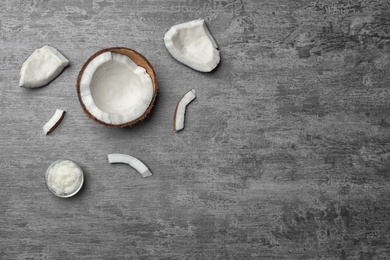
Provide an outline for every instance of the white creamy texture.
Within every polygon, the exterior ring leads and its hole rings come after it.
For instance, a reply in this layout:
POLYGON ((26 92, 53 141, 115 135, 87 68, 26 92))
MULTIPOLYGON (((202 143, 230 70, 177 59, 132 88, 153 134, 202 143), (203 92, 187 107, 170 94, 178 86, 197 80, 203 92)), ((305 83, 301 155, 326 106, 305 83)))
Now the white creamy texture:
POLYGON ((47 183, 50 189, 54 191, 57 195, 66 195, 74 193, 78 189, 82 183, 83 178, 83 173, 81 169, 73 162, 69 160, 63 160, 56 163, 49 168, 47 175, 47 183))
POLYGON ((46 45, 41 48, 34 51, 23 64, 20 74, 21 78, 20 79, 19 86, 30 88, 34 88, 41 87, 46 85, 57 77, 69 63, 69 62, 59 51, 52 47, 46 45))
POLYGON ((145 69, 134 63, 130 58, 125 55, 109 52, 105 52, 94 58, 87 66, 83 73, 80 83, 80 92, 82 101, 89 112, 98 119, 108 124, 123 124, 134 120, 141 116, 148 108, 152 100, 153 96, 154 87, 150 76, 145 69))
POLYGON ((210 72, 220 63, 220 55, 217 44, 207 28, 204 20, 200 19, 173 26, 165 35, 164 40, 166 48, 174 58, 186 65, 196 70, 203 72, 210 72))

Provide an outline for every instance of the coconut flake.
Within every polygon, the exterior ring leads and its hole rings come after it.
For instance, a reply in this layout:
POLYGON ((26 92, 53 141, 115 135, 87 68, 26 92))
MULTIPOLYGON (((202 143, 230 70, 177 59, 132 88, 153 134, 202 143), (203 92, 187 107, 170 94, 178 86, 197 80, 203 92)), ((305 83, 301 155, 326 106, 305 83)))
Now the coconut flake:
POLYGON ((183 129, 184 129, 184 125, 185 117, 186 106, 196 98, 195 93, 196 95, 196 93, 195 89, 192 89, 192 90, 188 92, 181 98, 176 107, 175 113, 174 116, 174 131, 177 132, 183 129))
POLYGON ((110 164, 115 163, 121 163, 128 164, 136 170, 145 178, 151 176, 152 176, 152 174, 145 164, 138 159, 130 155, 124 154, 108 154, 108 160, 110 164))
POLYGON ((46 135, 50 134, 59 124, 62 120, 66 112, 60 109, 56 109, 55 113, 54 114, 48 122, 43 126, 43 130, 45 134, 46 135))
POLYGON ((203 72, 210 72, 220 63, 220 54, 216 42, 206 26, 204 19, 200 19, 180 24, 174 26, 165 34, 164 41, 167 49, 173 57, 182 63, 196 70, 203 72))
POLYGON ((57 77, 69 63, 69 62, 59 51, 54 48, 50 46, 46 45, 41 48, 34 51, 23 64, 20 73, 21 78, 20 79, 19 86, 29 88, 34 88, 41 87, 46 85, 57 77))

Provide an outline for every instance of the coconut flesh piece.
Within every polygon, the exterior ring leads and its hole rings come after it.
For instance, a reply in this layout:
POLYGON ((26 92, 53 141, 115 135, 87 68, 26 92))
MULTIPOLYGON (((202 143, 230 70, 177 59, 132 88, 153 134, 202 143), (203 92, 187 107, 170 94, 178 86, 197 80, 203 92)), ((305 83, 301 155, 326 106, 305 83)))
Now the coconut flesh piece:
POLYGON ((108 160, 110 164, 117 163, 121 163, 128 164, 136 170, 145 178, 151 176, 152 176, 152 174, 145 164, 138 159, 130 155, 124 154, 108 154, 108 160))
POLYGON ((43 126, 43 130, 45 134, 46 135, 50 134, 59 124, 61 122, 65 115, 66 111, 64 111, 60 109, 56 109, 55 113, 54 114, 50 120, 43 126))
POLYGON ((120 125, 135 120, 143 115, 150 105, 153 98, 154 90, 152 80, 150 76, 143 67, 139 66, 128 57, 122 54, 108 51, 102 53, 91 60, 84 70, 80 80, 80 98, 87 111, 94 117, 105 124, 110 125, 120 125))
POLYGON ((206 26, 204 19, 200 19, 180 24, 174 26, 165 34, 164 41, 167 49, 173 57, 182 63, 196 70, 203 72, 210 72, 220 63, 220 54, 216 42, 206 26))
POLYGON ((175 113, 174 116, 174 131, 177 132, 183 129, 184 129, 184 125, 185 117, 186 106, 196 98, 195 93, 196 95, 195 89, 192 89, 192 90, 188 92, 181 98, 176 107, 175 113))
POLYGON ((21 78, 20 79, 19 86, 29 88, 36 88, 41 87, 46 85, 57 77, 69 63, 69 62, 59 51, 52 47, 46 45, 41 48, 34 51, 23 64, 20 73, 21 78))

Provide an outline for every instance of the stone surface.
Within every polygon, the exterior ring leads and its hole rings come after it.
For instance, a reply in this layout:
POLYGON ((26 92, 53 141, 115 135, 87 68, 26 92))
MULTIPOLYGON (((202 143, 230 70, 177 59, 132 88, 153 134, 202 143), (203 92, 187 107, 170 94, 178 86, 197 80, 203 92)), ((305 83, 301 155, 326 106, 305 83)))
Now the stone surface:
POLYGON ((390 6, 387 0, 293 1, 281 0, 169 0, 115 1, 3 0, 0 4, 0 139, 1 147, 0 196, 0 259, 351 259, 390 259, 390 6), (158 98, 152 113, 145 121, 127 129, 111 129, 96 124, 84 115, 77 99, 75 84, 78 72, 87 58, 100 48, 125 45, 142 53, 155 68, 159 84, 158 98), (164 47, 163 36, 172 25, 203 17, 221 50, 222 62, 214 72, 207 74, 196 72, 174 60, 164 47), (46 44, 55 47, 70 60, 70 66, 46 87, 32 90, 18 87, 20 67, 31 53, 46 44), (69 199, 57 199, 45 188, 44 173, 51 162, 62 158, 75 160, 85 170, 85 186, 77 196, 69 199), (127 165, 109 165, 106 155, 115 152, 131 154, 141 159, 155 175, 145 180, 127 165), (185 130, 176 134, 172 131, 174 109, 181 96, 194 87, 198 98, 188 107, 185 130), (68 111, 59 127, 47 137, 41 129, 57 108, 68 111))

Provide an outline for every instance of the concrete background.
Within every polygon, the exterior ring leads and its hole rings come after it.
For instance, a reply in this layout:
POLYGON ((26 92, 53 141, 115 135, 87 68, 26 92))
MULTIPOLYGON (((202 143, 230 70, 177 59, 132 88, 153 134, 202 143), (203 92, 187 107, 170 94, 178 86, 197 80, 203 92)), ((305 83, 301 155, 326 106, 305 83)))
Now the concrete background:
POLYGON ((325 0, 319 1, 297 0, 153 0, 115 1, 3 0, 0 4, 0 144, 1 159, 0 184, 0 259, 390 259, 390 73, 390 2, 385 0, 325 0), (158 98, 152 113, 145 121, 127 129, 111 129, 96 124, 83 114, 76 95, 76 77, 84 61, 100 48, 125 45, 142 53, 154 66, 159 84, 158 98), (175 61, 164 47, 163 36, 172 25, 198 18, 205 19, 221 50, 222 60, 218 69, 208 74, 197 72, 175 61), (70 66, 54 81, 44 88, 32 90, 18 87, 20 67, 31 53, 46 44, 56 47, 70 60, 70 66), (45 188, 44 173, 51 163, 61 157, 77 161, 85 171, 86 183, 80 194, 70 199, 58 199, 45 188), (106 155, 115 152, 132 154, 146 163, 155 175, 145 180, 127 165, 109 165, 106 155), (174 109, 180 97, 191 88, 197 89, 197 98, 188 108, 185 130, 176 134, 172 131, 174 109), (43 134, 42 127, 53 114, 57 107, 68 111, 61 125, 48 137, 43 134))

